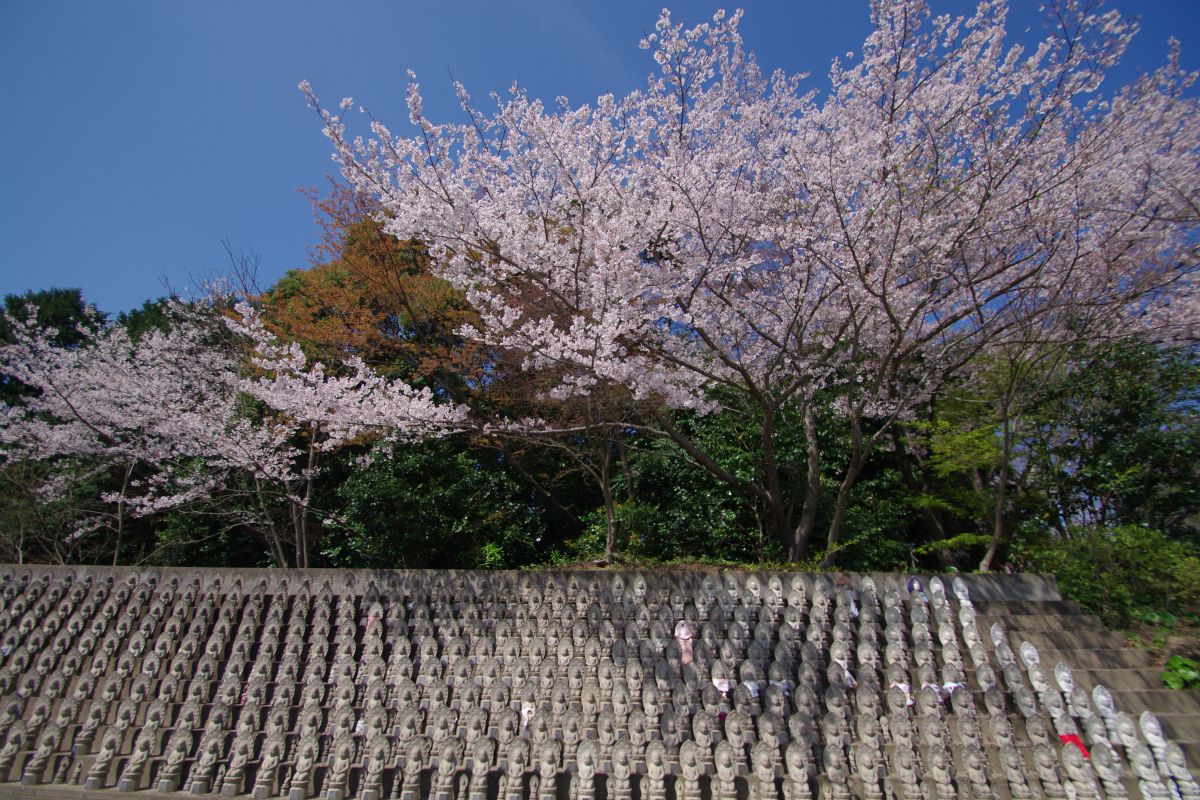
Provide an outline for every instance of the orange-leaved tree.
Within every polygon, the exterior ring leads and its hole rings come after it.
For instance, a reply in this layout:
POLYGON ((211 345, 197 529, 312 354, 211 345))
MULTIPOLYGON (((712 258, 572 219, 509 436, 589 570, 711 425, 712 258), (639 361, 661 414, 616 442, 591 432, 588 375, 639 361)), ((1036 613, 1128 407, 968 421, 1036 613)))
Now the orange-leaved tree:
POLYGON ((327 195, 307 190, 321 234, 321 242, 311 249, 313 266, 305 270, 292 270, 260 298, 265 321, 277 334, 301 344, 311 354, 329 363, 355 356, 383 373, 461 400, 486 383, 491 355, 458 334, 463 326, 476 324, 477 317, 458 290, 431 274, 429 256, 420 241, 403 241, 383 232, 376 202, 336 182, 327 195))

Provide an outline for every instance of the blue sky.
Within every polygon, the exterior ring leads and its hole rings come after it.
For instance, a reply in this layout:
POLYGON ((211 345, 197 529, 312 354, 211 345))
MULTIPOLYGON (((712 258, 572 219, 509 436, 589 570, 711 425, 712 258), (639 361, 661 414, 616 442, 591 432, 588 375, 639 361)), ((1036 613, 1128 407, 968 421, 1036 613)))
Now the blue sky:
MULTIPOLYGON (((324 185, 324 175, 333 171, 329 146, 295 85, 306 78, 330 107, 347 94, 401 130, 406 68, 419 73, 429 117, 446 120, 457 112, 449 75, 464 82, 477 99, 519 80, 535 96, 585 102, 606 91, 622 94, 641 84, 654 65, 636 43, 655 26, 659 3, 564 0, 318 2, 270 0, 103 0, 0 0, 0 295, 44 288, 77 286, 103 311, 125 310, 164 293, 163 279, 184 292, 192 276, 221 271, 228 265, 221 242, 260 255, 265 286, 289 269, 308 265, 307 248, 318 239, 308 203, 298 189, 324 185)), ((818 88, 831 58, 858 48, 868 30, 866 0, 779 0, 744 3, 743 34, 765 68, 812 72, 818 88)), ((1200 68, 1200 4, 1192 0, 1118 0, 1111 5, 1141 19, 1143 29, 1123 63, 1121 79, 1164 62, 1168 35, 1182 39, 1184 66, 1200 68)), ((674 17, 689 24, 708 19, 722 3, 693 1, 671 4, 674 17)), ((1038 25, 1035 0, 1013 0, 1016 26, 1038 25)), ((934 11, 967 12, 972 5, 961 0, 932 0, 934 11)))

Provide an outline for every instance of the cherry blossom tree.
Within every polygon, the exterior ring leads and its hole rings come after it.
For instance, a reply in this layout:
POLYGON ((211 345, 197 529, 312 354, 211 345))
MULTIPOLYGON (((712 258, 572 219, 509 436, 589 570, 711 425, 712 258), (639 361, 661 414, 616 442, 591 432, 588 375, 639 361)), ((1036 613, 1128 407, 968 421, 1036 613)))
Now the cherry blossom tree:
MULTIPOLYGON (((370 433, 429 435, 454 426, 457 411, 435 403, 430 393, 387 382, 356 364, 343 375, 329 375, 320 363, 309 363, 296 347, 277 343, 247 305, 230 318, 176 305, 168 331, 150 330, 135 341, 121 325, 103 328, 79 345, 64 348, 55 342, 56 330, 10 318, 14 342, 0 349, 0 368, 36 391, 17 405, 6 406, 0 419, 0 442, 5 460, 72 461, 57 480, 70 480, 79 461, 122 474, 121 489, 104 499, 116 507, 112 519, 118 546, 127 515, 148 515, 203 499, 242 496, 248 502, 228 504, 238 524, 263 534, 281 566, 289 563, 283 544, 293 547, 296 566, 306 566, 318 455, 370 433), (244 370, 245 350, 230 343, 230 331, 245 341, 254 372, 244 370), (287 526, 278 525, 273 507, 286 506, 287 526), (260 402, 264 409, 254 414, 246 409, 248 397, 260 402)), ((85 521, 84 527, 110 524, 107 517, 85 521)))
MULTIPOLYGON (((309 361, 298 344, 280 342, 265 326, 255 309, 247 303, 238 303, 235 315, 224 320, 227 326, 250 343, 250 363, 259 374, 238 380, 236 389, 266 405, 276 423, 292 428, 291 441, 301 440, 302 455, 293 453, 293 460, 302 460, 302 465, 282 481, 291 510, 292 532, 298 564, 307 566, 314 484, 320 454, 336 451, 354 440, 403 437, 414 438, 442 435, 459 429, 465 421, 466 409, 458 404, 437 402, 429 388, 417 390, 400 381, 387 381, 356 358, 347 359, 340 373, 331 373, 323 363, 309 361)), ((256 491, 262 481, 254 474, 256 491)))
POLYGON ((872 448, 947 381, 968 372, 982 352, 1016 343, 1107 336, 1190 337, 1196 323, 1196 232, 1200 214, 1200 135, 1192 74, 1180 70, 1176 44, 1165 67, 1113 92, 1099 90, 1137 28, 1114 12, 1073 0, 1050 4, 1045 37, 1029 48, 1007 36, 1005 1, 983 0, 972 17, 933 16, 922 0, 877 0, 870 5, 874 29, 859 54, 833 63, 828 92, 804 91, 800 75, 763 75, 738 34, 738 13, 686 30, 665 12, 645 42, 659 68, 640 91, 573 108, 563 99, 551 110, 516 87, 485 114, 458 85, 465 123, 436 124, 425 117, 419 87, 411 73, 407 105, 415 135, 399 136, 374 119, 369 137, 353 137, 347 126, 348 98, 336 112, 321 108, 307 83, 301 86, 322 116, 343 173, 360 190, 378 196, 389 232, 427 243, 440 275, 462 290, 479 315, 480 326, 463 333, 490 346, 523 352, 529 369, 554 365, 561 377, 550 395, 577 398, 616 385, 660 409, 645 428, 675 440, 696 462, 758 502, 792 559, 805 557, 816 520, 821 450, 812 408, 819 393, 833 394, 851 429, 851 445, 826 538, 826 563, 836 555, 851 491, 872 448), (672 422, 668 409, 709 410, 718 387, 754 407, 763 419, 761 482, 729 473, 672 422), (775 419, 786 409, 800 409, 809 441, 802 512, 794 520, 775 453, 775 419))
POLYGON ((812 215, 806 224, 815 235, 807 253, 836 271, 850 301, 854 358, 842 398, 852 431, 851 459, 838 492, 825 557, 832 557, 856 473, 893 422, 956 374, 971 368, 979 352, 1126 334, 1189 335, 1195 323, 1198 124, 1195 101, 1183 94, 1195 77, 1181 72, 1174 52, 1167 67, 1105 98, 1096 92, 1107 70, 1116 64, 1136 28, 1113 12, 1099 14, 1086 4, 1063 3, 1051 8, 1049 35, 1030 53, 1005 41, 1006 4, 985 2, 972 19, 932 18, 920 3, 877 4, 872 11, 876 27, 856 65, 833 66, 831 94, 813 118, 793 175, 812 215))

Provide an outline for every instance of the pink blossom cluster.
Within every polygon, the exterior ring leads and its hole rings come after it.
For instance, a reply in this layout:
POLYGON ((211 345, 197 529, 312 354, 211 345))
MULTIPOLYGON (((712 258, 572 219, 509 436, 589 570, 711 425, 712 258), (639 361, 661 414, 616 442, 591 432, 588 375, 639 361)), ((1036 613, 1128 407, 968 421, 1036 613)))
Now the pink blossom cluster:
MULTIPOLYGON (((67 480, 86 478, 97 470, 118 469, 135 478, 102 499, 142 516, 219 495, 236 484, 272 488, 272 494, 308 510, 308 491, 317 461, 305 453, 307 444, 320 451, 334 450, 363 435, 424 436, 445 433, 462 424, 464 410, 435 402, 430 393, 383 380, 360 363, 350 365, 347 374, 331 375, 322 364, 307 361, 296 345, 278 342, 248 305, 239 305, 236 318, 178 304, 170 308, 172 323, 166 332, 151 328, 135 340, 123 326, 92 325, 97 331, 78 347, 55 346, 55 329, 39 327, 33 319, 8 319, 14 342, 0 348, 0 371, 24 384, 31 392, 21 404, 0 408, 0 443, 4 459, 65 463, 66 471, 52 473, 46 490, 58 494, 67 480), (231 332, 248 344, 248 353, 229 342, 231 332), (256 411, 248 408, 250 398, 262 404, 256 411)), ((85 519, 84 528, 100 523, 85 519)))
POLYGON ((243 471, 276 481, 290 477, 292 468, 287 445, 291 431, 286 426, 252 420, 237 412, 238 368, 236 358, 205 341, 211 337, 197 320, 182 315, 168 333, 150 329, 135 341, 122 326, 103 328, 82 345, 66 348, 52 345, 55 330, 39 328, 32 320, 9 320, 15 342, 0 348, 0 369, 35 391, 22 404, 4 408, 0 432, 6 459, 48 459, 79 457, 95 463, 124 468, 139 464, 155 468, 125 499, 133 511, 144 513, 162 510, 213 492, 230 472, 243 471), (188 468, 193 459, 204 462, 205 469, 188 468))
POLYGON ((708 389, 720 384, 777 401, 833 385, 850 413, 900 416, 985 348, 1102 335, 1188 336, 1196 329, 1195 234, 1200 208, 1200 128, 1191 83, 1174 53, 1164 68, 1106 96, 1097 90, 1137 29, 1135 24, 1077 2, 1057 2, 1046 38, 1031 49, 1007 40, 1004 0, 984 0, 972 17, 933 16, 922 0, 886 0, 871 4, 874 29, 858 56, 832 64, 828 93, 806 92, 800 75, 763 75, 738 33, 739 13, 685 30, 665 11, 643 44, 659 67, 644 88, 620 99, 607 94, 589 105, 547 107, 517 87, 485 113, 457 86, 466 122, 440 125, 425 117, 419 87, 410 72, 409 118, 416 135, 397 135, 375 120, 369 137, 351 137, 343 114, 322 109, 308 84, 301 86, 321 115, 346 179, 382 200, 388 231, 427 242, 441 275, 465 292, 483 323, 465 333, 490 345, 523 351, 530 369, 553 365, 564 375, 553 396, 585 395, 610 382, 673 407, 705 407, 708 389))

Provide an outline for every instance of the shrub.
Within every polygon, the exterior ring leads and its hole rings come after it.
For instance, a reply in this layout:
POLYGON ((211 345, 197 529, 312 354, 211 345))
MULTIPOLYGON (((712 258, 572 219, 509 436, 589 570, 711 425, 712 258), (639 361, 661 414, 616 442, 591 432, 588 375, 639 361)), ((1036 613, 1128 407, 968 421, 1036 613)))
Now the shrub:
POLYGON ((1158 531, 1138 526, 1080 527, 1071 529, 1068 536, 1046 535, 1014 542, 1013 561, 1032 571, 1054 574, 1064 595, 1114 627, 1128 627, 1134 620, 1160 617, 1164 615, 1193 616, 1200 612, 1200 591, 1197 587, 1197 578, 1200 574, 1200 557, 1193 548, 1158 531))
POLYGON ((1164 671, 1161 676, 1163 683, 1172 689, 1178 690, 1183 689, 1200 689, 1200 662, 1180 655, 1174 655, 1166 662, 1164 671))

